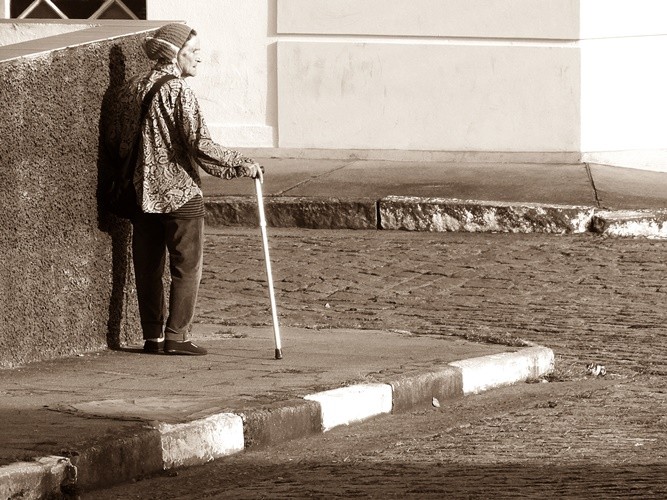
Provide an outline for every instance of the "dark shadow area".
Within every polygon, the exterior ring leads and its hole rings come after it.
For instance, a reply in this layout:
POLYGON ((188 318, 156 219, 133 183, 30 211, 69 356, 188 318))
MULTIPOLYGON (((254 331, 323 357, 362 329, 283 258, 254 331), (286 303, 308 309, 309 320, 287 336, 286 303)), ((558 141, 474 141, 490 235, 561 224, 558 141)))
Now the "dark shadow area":
POLYGON ((169 354, 163 351, 157 352, 145 352, 142 346, 137 347, 137 346, 132 347, 126 346, 120 346, 113 349, 120 352, 132 354, 140 354, 146 356, 167 356, 165 355, 174 356, 171 354, 169 354))
MULTIPOLYGON (((115 350, 122 352, 133 354, 141 354, 150 355, 154 353, 146 353, 143 349, 142 347, 126 347, 122 346, 124 347, 116 347, 115 350)), ((158 354, 162 354, 160 353, 155 353, 158 354)))
MULTIPOLYGON (((70 19, 89 19, 106 2, 103 0, 66 1, 60 0, 55 0, 54 5, 70 19)), ((123 0, 123 4, 140 19, 146 19, 146 0, 123 0)), ((12 0, 10 8, 10 13, 12 18, 17 18, 33 4, 35 0, 12 0)), ((110 5, 101 18, 112 19, 124 19, 129 17, 127 13, 117 5, 110 5)), ((40 5, 37 9, 33 10, 27 18, 51 17, 57 19, 55 11, 50 7, 46 5, 40 5)))
POLYGON ((557 498, 644 498, 665 498, 667 464, 543 464, 529 465, 519 462, 494 465, 441 462, 423 464, 407 461, 369 461, 349 463, 309 460, 286 463, 269 463, 259 460, 222 460, 180 472, 165 471, 142 481, 104 491, 90 492, 82 497, 100 499, 121 498, 130 491, 139 498, 154 499, 177 497, 182 499, 211 498, 253 499, 258 498, 330 498, 417 499, 557 498))
POLYGON ((4 425, 0 428, 0 467, 23 461, 30 462, 40 457, 56 455, 73 457, 90 447, 108 442, 111 436, 121 435, 125 432, 135 432, 142 427, 143 423, 134 419, 122 420, 77 413, 73 408, 44 406, 40 408, 29 407, 0 410, 0 417, 4 425))
POLYGON ((116 45, 110 49, 109 58, 109 85, 104 95, 100 112, 98 158, 97 168, 98 172, 97 198, 98 204, 98 226, 100 230, 110 235, 112 243, 112 286, 108 312, 107 344, 109 348, 116 349, 120 348, 127 299, 126 289, 131 273, 131 224, 127 221, 116 217, 106 211, 103 205, 103 194, 108 186, 114 170, 120 166, 120 162, 118 154, 110 144, 109 133, 113 120, 117 118, 119 113, 117 95, 126 79, 126 59, 121 47, 116 45))

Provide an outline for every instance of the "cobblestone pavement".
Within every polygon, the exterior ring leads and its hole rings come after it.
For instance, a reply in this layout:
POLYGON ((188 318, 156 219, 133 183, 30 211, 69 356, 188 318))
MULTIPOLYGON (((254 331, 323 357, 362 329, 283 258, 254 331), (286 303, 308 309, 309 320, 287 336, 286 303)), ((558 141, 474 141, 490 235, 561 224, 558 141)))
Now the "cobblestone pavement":
MULTIPOLYGON (((243 453, 211 464, 95 494, 94 498, 367 498, 665 498, 667 494, 667 347, 663 253, 667 242, 638 239, 607 239, 590 235, 579 236, 444 234, 376 232, 270 230, 271 253, 282 326, 374 328, 398 330, 413 334, 437 333, 514 344, 529 340, 555 349, 558 371, 545 383, 521 384, 451 401, 439 408, 420 408, 405 414, 383 416, 356 426, 337 428, 323 435, 290 442, 270 449, 243 453), (606 376, 592 377, 585 370, 589 362, 604 364, 606 376)), ((270 323, 260 236, 254 231, 228 229, 208 232, 199 319, 228 325, 270 323)))
MULTIPOLYGON (((435 333, 511 344, 526 340, 553 348, 558 357, 559 375, 576 376, 588 362, 605 364, 609 375, 626 377, 640 374, 667 375, 667 288, 664 258, 667 241, 640 239, 610 239, 589 235, 576 236, 394 232, 387 231, 268 230, 274 281, 281 325, 320 328, 341 327, 395 330, 413 334, 435 333)), ((246 324, 267 325, 271 320, 259 231, 227 229, 208 232, 198 318, 202 321, 234 325, 246 324)))

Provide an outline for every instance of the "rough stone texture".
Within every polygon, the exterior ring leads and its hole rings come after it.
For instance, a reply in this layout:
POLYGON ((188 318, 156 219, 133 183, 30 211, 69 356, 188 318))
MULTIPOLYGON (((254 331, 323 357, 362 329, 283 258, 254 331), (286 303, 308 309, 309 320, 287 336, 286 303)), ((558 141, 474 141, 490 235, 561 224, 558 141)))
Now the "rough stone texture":
POLYGON ((620 210, 618 211, 597 211, 591 223, 591 231, 609 236, 634 237, 667 238, 667 210, 620 210))
POLYGON ((136 309, 128 260, 129 227, 99 213, 97 200, 98 180, 110 169, 101 152, 100 134, 113 91, 126 76, 147 68, 148 61, 140 50, 139 34, 1 62, 0 105, 4 115, 0 123, 0 231, 3 235, 0 248, 0 367, 10 367, 36 360, 58 357, 120 344, 137 335, 136 309))
MULTIPOLYGON (((316 229, 377 229, 376 201, 372 200, 349 200, 333 198, 265 197, 264 201, 267 224, 272 227, 292 227, 316 229)), ((259 218, 256 199, 247 197, 211 197, 206 200, 206 224, 211 227, 232 226, 252 227, 259 225, 259 218)))
POLYGON ((538 232, 551 233, 579 233, 587 231, 593 212, 593 207, 557 206, 534 204, 515 205, 498 202, 473 202, 455 199, 433 198, 399 197, 394 196, 383 198, 379 203, 379 212, 382 229, 396 229, 441 232, 451 231, 474 232, 499 232, 522 233, 538 232))
POLYGON ((103 487, 125 481, 130 481, 138 475, 144 475, 157 473, 163 469, 163 465, 160 433, 154 429, 145 428, 119 436, 112 440, 106 440, 88 446, 84 449, 80 450, 76 456, 72 457, 72 461, 78 470, 77 486, 86 490, 103 487))
POLYGON ((20 462, 0 468, 0 498, 14 498, 31 499, 50 498, 54 495, 58 495, 76 480, 76 470, 71 464, 69 460, 63 457, 52 456, 42 458, 33 462, 20 462))
POLYGON ((314 402, 298 400, 292 400, 273 404, 268 407, 251 411, 244 414, 244 435, 246 448, 267 446, 321 432, 321 413, 320 406, 314 402))
POLYGON ((393 405, 392 412, 401 412, 422 405, 432 404, 434 397, 439 401, 443 401, 463 395, 461 370, 453 367, 444 367, 440 370, 431 372, 412 374, 406 374, 388 381, 393 391, 393 405))

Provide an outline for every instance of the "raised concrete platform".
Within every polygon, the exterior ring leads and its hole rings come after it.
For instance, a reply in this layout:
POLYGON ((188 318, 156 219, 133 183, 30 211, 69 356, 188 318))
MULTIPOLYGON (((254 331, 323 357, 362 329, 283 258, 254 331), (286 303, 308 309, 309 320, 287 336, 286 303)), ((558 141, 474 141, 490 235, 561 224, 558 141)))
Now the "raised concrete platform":
POLYGON ((529 346, 521 348, 468 342, 454 337, 409 335, 378 331, 338 330, 319 331, 290 328, 283 331, 284 359, 275 360, 270 328, 224 328, 211 324, 197 324, 193 335, 210 349, 205 358, 142 354, 140 347, 103 352, 0 372, 0 382, 4 390, 0 442, 0 498, 41 498, 111 485, 170 468, 200 464, 254 447, 267 446, 385 414, 433 404, 445 407, 450 399, 496 387, 542 377, 553 369, 554 353, 548 348, 529 346))

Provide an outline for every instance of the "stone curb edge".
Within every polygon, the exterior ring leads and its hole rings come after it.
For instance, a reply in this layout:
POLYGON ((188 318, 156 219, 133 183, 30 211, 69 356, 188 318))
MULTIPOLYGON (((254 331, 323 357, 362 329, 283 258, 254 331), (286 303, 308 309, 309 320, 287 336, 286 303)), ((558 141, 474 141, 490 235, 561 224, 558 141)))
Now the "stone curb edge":
POLYGON ((381 414, 404 411, 416 406, 440 403, 450 399, 544 376, 554 369, 555 358, 552 349, 534 345, 520 350, 453 362, 433 370, 396 375, 382 382, 357 384, 307 395, 301 400, 283 401, 260 409, 236 413, 222 413, 189 422, 174 424, 155 422, 131 436, 124 436, 95 446, 76 457, 48 456, 29 462, 19 462, 0 468, 0 498, 35 499, 69 494, 82 489, 91 490, 130 481, 134 478, 172 468, 201 464, 254 447, 267 446, 306 435, 325 432, 335 427, 356 423, 381 414))
MULTIPOLYGON (((590 206, 556 205, 533 203, 520 203, 398 196, 390 196, 379 199, 357 199, 269 196, 264 199, 267 223, 270 227, 287 228, 291 227, 317 229, 372 229, 446 232, 451 231, 472 232, 542 233, 565 234, 591 232, 609 236, 667 238, 667 209, 643 210, 608 210, 590 206)), ((231 196, 227 197, 211 197, 206 200, 206 224, 211 227, 235 226, 254 227, 258 224, 256 200, 249 196, 231 196)))

